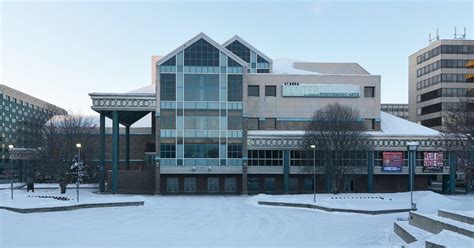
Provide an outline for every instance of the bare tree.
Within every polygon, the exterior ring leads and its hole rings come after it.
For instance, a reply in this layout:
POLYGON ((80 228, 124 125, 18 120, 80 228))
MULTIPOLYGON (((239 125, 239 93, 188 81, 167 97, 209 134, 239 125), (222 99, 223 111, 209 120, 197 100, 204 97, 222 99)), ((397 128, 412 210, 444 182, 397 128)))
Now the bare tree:
MULTIPOLYGON (((350 106, 346 106, 337 104, 330 104, 316 111, 313 116, 311 122, 307 127, 304 138, 304 150, 311 151, 310 145, 315 145, 317 150, 325 155, 323 161, 324 173, 330 180, 333 192, 338 193, 342 191, 344 176, 355 173, 358 166, 357 160, 351 160, 351 154, 355 152, 367 152, 369 135, 365 132, 366 128, 358 111, 350 106)), ((309 172, 313 170, 312 166, 307 166, 303 169, 309 172)))
POLYGON ((456 142, 447 142, 451 145, 447 149, 456 152, 457 158, 458 170, 465 173, 466 177, 466 186, 469 192, 471 185, 471 181, 474 176, 474 101, 469 99, 461 101, 452 111, 447 113, 444 119, 445 127, 445 131, 444 133, 445 139, 456 142))
POLYGON ((71 166, 77 159, 78 151, 75 144, 82 143, 81 154, 81 161, 87 161, 97 148, 92 139, 93 135, 96 131, 95 119, 81 115, 69 115, 65 116, 54 116, 45 124, 42 130, 42 134, 39 141, 39 147, 37 151, 39 162, 36 168, 37 180, 48 182, 56 182, 60 184, 61 188, 61 193, 65 193, 67 184, 74 180, 76 173, 72 174, 72 170, 78 169, 71 166))

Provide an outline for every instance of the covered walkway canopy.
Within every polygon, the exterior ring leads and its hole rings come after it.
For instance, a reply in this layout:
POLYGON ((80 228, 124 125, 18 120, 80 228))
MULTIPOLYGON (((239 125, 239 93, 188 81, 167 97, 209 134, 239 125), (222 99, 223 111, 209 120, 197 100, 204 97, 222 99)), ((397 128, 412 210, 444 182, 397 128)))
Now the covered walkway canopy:
MULTIPOLYGON (((112 192, 115 193, 117 188, 117 179, 119 164, 119 124, 125 125, 125 163, 128 170, 130 163, 130 151, 129 146, 130 126, 145 116, 149 113, 154 113, 156 104, 155 91, 155 83, 127 93, 89 93, 92 100, 92 109, 100 114, 100 147, 99 151, 100 169, 100 190, 105 192, 105 170, 105 117, 112 119, 112 192)), ((154 118, 152 118, 152 134, 154 134, 154 118)))

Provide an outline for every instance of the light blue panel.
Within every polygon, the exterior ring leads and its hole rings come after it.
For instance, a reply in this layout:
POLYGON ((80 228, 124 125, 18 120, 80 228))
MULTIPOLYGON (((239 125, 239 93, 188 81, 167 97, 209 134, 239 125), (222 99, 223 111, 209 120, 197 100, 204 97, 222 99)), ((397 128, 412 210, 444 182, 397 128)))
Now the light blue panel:
POLYGON ((226 158, 227 156, 227 146, 226 144, 222 144, 221 143, 219 152, 220 154, 220 158, 226 158))
POLYGON ((223 116, 225 117, 219 117, 220 121, 220 130, 226 130, 227 128, 227 117, 223 116))
POLYGON ((178 73, 177 76, 177 86, 178 88, 182 88, 183 87, 184 77, 182 73, 178 73))
POLYGON ((181 52, 179 53, 178 53, 176 57, 176 61, 178 66, 183 66, 184 64, 184 54, 185 53, 181 52))
POLYGON ((185 128, 183 126, 183 116, 177 116, 176 119, 176 123, 177 129, 181 129, 185 128))
POLYGON ((177 158, 184 158, 184 146, 182 144, 178 144, 177 147, 177 158))
POLYGON ((220 66, 225 66, 223 67, 227 66, 228 59, 227 55, 223 54, 225 53, 220 52, 220 66))

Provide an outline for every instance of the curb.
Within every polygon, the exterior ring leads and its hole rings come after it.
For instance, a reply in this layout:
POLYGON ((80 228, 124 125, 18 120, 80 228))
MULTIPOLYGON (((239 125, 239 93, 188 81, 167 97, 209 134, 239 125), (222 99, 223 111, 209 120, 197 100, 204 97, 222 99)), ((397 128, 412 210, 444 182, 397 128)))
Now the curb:
POLYGON ((138 202, 125 202, 103 203, 98 203, 82 204, 67 206, 50 207, 38 208, 17 208, 0 206, 0 209, 2 209, 19 213, 38 213, 49 212, 64 211, 68 211, 80 209, 93 208, 118 207, 133 206, 143 206, 145 202, 141 201, 136 201, 138 202))
POLYGON ((364 210, 348 209, 332 208, 326 207, 310 204, 294 203, 274 202, 262 201, 258 201, 258 204, 261 205, 277 206, 290 207, 303 208, 316 209, 325 211, 330 212, 342 212, 353 213, 368 214, 373 215, 384 214, 395 213, 408 212, 412 210, 408 208, 406 209, 401 209, 379 210, 364 210))

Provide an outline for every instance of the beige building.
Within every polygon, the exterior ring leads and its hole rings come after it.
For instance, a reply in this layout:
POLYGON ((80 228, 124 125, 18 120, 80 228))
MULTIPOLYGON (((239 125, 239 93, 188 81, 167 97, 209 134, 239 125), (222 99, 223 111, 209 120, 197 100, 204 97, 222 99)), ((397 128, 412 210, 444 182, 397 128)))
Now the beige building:
POLYGON ((426 47, 409 56, 409 120, 434 129, 443 130, 443 117, 445 117, 447 111, 451 111, 459 106, 459 102, 468 97, 474 96, 474 40, 456 39, 450 40, 437 40, 431 43, 426 47))
POLYGON ((400 118, 407 119, 408 119, 409 109, 409 105, 405 103, 382 103, 381 106, 381 111, 391 114, 400 118))

